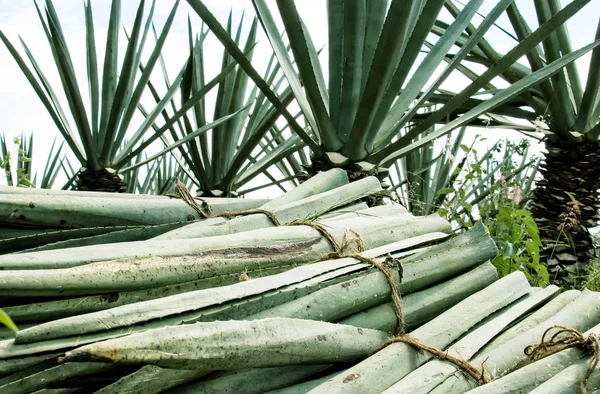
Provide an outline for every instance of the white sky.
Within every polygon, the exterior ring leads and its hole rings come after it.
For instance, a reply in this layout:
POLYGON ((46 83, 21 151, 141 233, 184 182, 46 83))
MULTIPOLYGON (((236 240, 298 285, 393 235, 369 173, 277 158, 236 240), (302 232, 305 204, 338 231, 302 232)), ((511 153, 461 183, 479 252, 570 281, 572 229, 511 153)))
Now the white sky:
MULTIPOLYGON (((52 139, 58 134, 52 121, 31 87, 4 46, 0 43, 0 132, 10 137, 34 131, 34 160, 37 168, 43 165, 52 139)), ((49 77, 57 91, 61 90, 58 78, 46 39, 36 13, 32 0, 0 0, 0 28, 16 45, 19 33, 49 77)), ((84 86, 82 96, 87 97, 85 54, 85 31, 82 0, 55 0, 54 3, 62 23, 80 83, 84 86)), ((200 26, 200 20, 190 8, 186 1, 182 1, 163 53, 172 77, 176 74, 187 56, 188 51, 187 34, 187 18, 189 13, 197 32, 200 26)), ((584 10, 570 20, 568 24, 574 48, 578 48, 592 41, 600 15, 600 0, 593 0, 584 10)), ((326 0, 302 0, 296 2, 317 47, 324 46, 327 36, 326 0)), ((255 14, 249 0, 204 0, 207 6, 224 25, 230 10, 237 16, 245 9, 249 17, 255 14)), ((92 0, 97 42, 100 62, 102 57, 111 0, 92 0)), ((154 20, 159 32, 172 7, 173 1, 157 0, 154 20)), ((127 28, 131 27, 138 1, 124 0, 122 12, 123 23, 127 28)), ((521 12, 527 15, 533 29, 536 25, 532 0, 516 0, 521 12)), ((490 39, 497 39, 495 43, 498 52, 505 53, 513 43, 497 32, 490 39)), ((210 54, 206 57, 214 62, 216 73, 221 61, 221 46, 214 43, 214 55, 210 54)), ((587 75, 588 55, 578 62, 584 80, 587 75)), ((261 53, 268 53, 261 45, 268 45, 264 37, 257 48, 257 59, 261 53)), ((480 11, 486 13, 497 1, 488 0, 480 11)), ((490 137, 494 141, 500 136, 513 134, 495 132, 490 137)), ((510 26, 505 16, 499 23, 506 27, 510 26)))

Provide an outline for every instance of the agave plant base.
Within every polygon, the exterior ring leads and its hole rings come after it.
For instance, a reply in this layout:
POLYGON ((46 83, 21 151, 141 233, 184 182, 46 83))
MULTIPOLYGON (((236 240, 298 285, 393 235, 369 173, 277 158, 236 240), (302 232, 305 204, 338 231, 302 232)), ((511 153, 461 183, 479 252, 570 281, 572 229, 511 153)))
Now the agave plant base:
POLYGON ((126 192, 126 186, 121 175, 117 174, 115 170, 111 169, 101 169, 96 171, 83 167, 80 170, 76 180, 76 185, 73 189, 80 191, 114 192, 121 193, 126 192))
POLYGON ((593 142, 574 142, 554 137, 546 141, 547 154, 540 168, 543 179, 539 181, 533 195, 532 211, 537 223, 544 248, 541 259, 548 267, 549 271, 557 284, 569 287, 573 286, 590 260, 593 242, 588 229, 597 225, 600 218, 598 214, 600 203, 598 190, 600 186, 600 144, 593 142))
MULTIPOLYGON (((354 162, 337 152, 327 152, 323 157, 319 158, 311 157, 311 165, 302 165, 306 172, 299 174, 298 178, 302 183, 311 178, 320 172, 325 172, 335 168, 343 169, 347 173, 348 178, 351 182, 371 176, 376 176, 381 182, 388 176, 388 170, 379 168, 367 162, 354 162)), ((362 199, 369 207, 384 205, 384 198, 390 197, 390 194, 384 190, 384 191, 368 196, 362 199)), ((385 190, 388 186, 382 182, 382 186, 385 190)))
POLYGON ((196 193, 196 197, 211 198, 235 198, 239 197, 239 193, 235 191, 231 190, 229 191, 225 191, 217 189, 209 190, 202 190, 198 189, 196 193))

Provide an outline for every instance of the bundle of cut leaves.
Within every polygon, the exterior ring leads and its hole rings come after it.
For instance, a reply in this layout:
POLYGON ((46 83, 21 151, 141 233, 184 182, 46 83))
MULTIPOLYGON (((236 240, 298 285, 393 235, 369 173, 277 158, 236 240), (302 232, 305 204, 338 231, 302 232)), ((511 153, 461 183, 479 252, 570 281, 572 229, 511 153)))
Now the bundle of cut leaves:
MULTIPOLYGON (((0 186, 0 253, 9 253, 69 240, 68 245, 87 245, 120 241, 144 240, 182 226, 200 218, 200 214, 190 206, 171 196, 163 196, 48 190, 0 186)), ((209 198, 196 202, 215 214, 253 209, 262 205, 268 200, 254 199, 209 198)))
MULTIPOLYGON (((343 170, 333 170, 317 175, 281 197, 251 207, 239 205, 219 216, 217 200, 208 200, 211 212, 199 201, 165 200, 160 197, 113 196, 115 206, 145 208, 160 201, 173 210, 204 209, 205 217, 145 240, 96 242, 96 235, 53 243, 36 250, 0 255, 0 307, 19 329, 0 329, 0 393, 58 392, 139 393, 298 393, 465 392, 473 388, 490 392, 522 392, 560 387, 559 392, 577 391, 580 378, 586 373, 590 355, 574 347, 531 363, 522 349, 539 341, 546 328, 563 325, 579 332, 600 330, 600 294, 587 291, 559 292, 558 287, 533 288, 519 271, 500 279, 489 260, 496 255, 496 247, 481 223, 457 235, 438 214, 416 218, 398 204, 367 208, 359 199, 382 190, 376 177, 349 183, 343 170), (462 373, 468 367, 483 374, 478 380, 462 373), (453 356, 465 365, 435 358, 453 356)), ((27 194, 36 207, 74 222, 79 214, 93 221, 94 196, 78 211, 47 207, 42 201, 77 199, 78 193, 27 194)), ((104 225, 113 220, 132 220, 126 209, 105 209, 104 225)), ((598 377, 592 372, 586 387, 598 388, 598 377)), ((0 208, 10 214, 14 208, 3 202, 0 208)), ((32 224, 47 220, 41 217, 30 216, 32 224)))
POLYGON ((223 198, 211 198, 193 199, 185 189, 183 195, 153 196, 126 194, 40 190, 0 186, 0 252, 7 253, 34 248, 42 250, 117 242, 146 240, 195 222, 195 226, 183 228, 180 232, 190 237, 199 237, 203 227, 206 234, 215 235, 273 226, 273 220, 253 209, 268 209, 272 217, 279 223, 311 219, 343 206, 345 211, 367 208, 365 204, 351 204, 369 195, 381 192, 381 184, 374 177, 350 184, 347 176, 341 169, 322 173, 315 179, 274 200, 223 198))

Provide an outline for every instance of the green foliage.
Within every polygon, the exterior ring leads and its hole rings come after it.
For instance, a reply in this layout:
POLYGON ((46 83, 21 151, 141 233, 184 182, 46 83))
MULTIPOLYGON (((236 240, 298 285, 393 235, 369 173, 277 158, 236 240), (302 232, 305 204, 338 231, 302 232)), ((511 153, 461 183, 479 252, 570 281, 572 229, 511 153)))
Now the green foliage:
POLYGON ((2 324, 8 328, 12 331, 16 333, 18 330, 17 326, 15 324, 12 320, 7 313, 0 309, 0 324, 2 324))
POLYGON ((523 208, 528 200, 538 168, 539 157, 529 155, 529 140, 522 140, 518 142, 508 141, 499 141, 481 155, 472 147, 486 139, 476 136, 475 141, 460 163, 454 170, 455 179, 449 185, 449 189, 444 189, 439 192, 448 192, 447 197, 440 206, 440 213, 454 223, 456 227, 469 228, 473 225, 476 216, 481 217, 485 223, 498 214, 498 206, 511 202, 515 207, 523 208))
POLYGON ((585 268, 569 275, 574 284, 574 287, 580 289, 587 289, 593 291, 600 291, 600 232, 592 233, 592 237, 594 245, 594 249, 590 250, 593 256, 589 263, 585 265, 585 268))
POLYGON ((501 276, 505 276, 515 271, 522 271, 533 285, 544 287, 549 284, 549 275, 545 266, 540 263, 540 255, 541 243, 537 226, 530 212, 524 209, 519 209, 512 205, 498 205, 498 216, 492 220, 488 227, 491 235, 497 244, 499 251, 493 262, 501 276))
POLYGON ((600 291, 600 259, 596 256, 595 260, 590 263, 587 267, 587 272, 585 276, 578 278, 581 284, 581 287, 593 291, 600 291))
POLYGON ((529 156, 529 141, 501 141, 493 145, 488 151, 481 155, 472 147, 485 139, 476 136, 475 141, 471 147, 460 143, 459 148, 465 154, 453 171, 454 181, 436 192, 446 197, 437 212, 452 221, 454 228, 472 228, 478 217, 488 227, 492 237, 497 244, 499 252, 493 262, 502 277, 516 271, 522 271, 533 285, 544 286, 549 285, 549 275, 545 267, 540 262, 541 243, 538 229, 531 214, 526 208, 533 182, 537 172, 537 158, 529 156))
POLYGON ((3 136, 0 136, 0 169, 2 169, 6 178, 7 184, 10 186, 25 187, 36 187, 32 182, 31 183, 28 168, 29 170, 31 160, 25 144, 22 140, 22 138, 16 137, 13 140, 14 149, 11 149, 9 145, 3 136), (14 154, 16 154, 16 162, 10 157, 14 154))
POLYGON ((63 148, 64 142, 57 146, 55 138, 52 144, 40 180, 33 168, 33 134, 31 134, 27 140, 23 135, 14 138, 12 144, 6 140, 5 135, 0 135, 0 167, 6 180, 7 186, 26 187, 52 188, 59 174, 63 171, 67 174, 72 174, 74 170, 65 168, 71 166, 65 158, 63 148))

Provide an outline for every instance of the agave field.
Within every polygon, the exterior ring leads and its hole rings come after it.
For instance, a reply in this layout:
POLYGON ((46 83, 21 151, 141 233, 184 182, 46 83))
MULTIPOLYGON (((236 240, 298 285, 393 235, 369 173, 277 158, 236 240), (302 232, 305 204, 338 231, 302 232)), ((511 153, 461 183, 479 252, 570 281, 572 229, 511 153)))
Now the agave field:
MULTIPOLYGON (((500 279, 490 260, 496 255, 496 247, 483 224, 455 235, 449 223, 436 214, 416 217, 397 204, 369 208, 360 200, 383 190, 375 176, 349 183, 345 170, 336 169, 318 174, 277 199, 265 200, 215 198, 189 201, 183 188, 173 197, 5 188, 0 191, 3 233, 1 244, 5 254, 0 257, 0 306, 19 329, 4 328, 0 333, 0 392, 197 393, 377 393, 542 392, 576 392, 593 356, 582 349, 570 347, 535 362, 523 352, 526 347, 538 343, 547 329, 560 325, 587 334, 600 333, 600 294, 595 292, 531 287, 523 273, 516 272, 500 279)), ((587 389, 600 387, 600 375, 594 371, 586 380, 587 389)))

